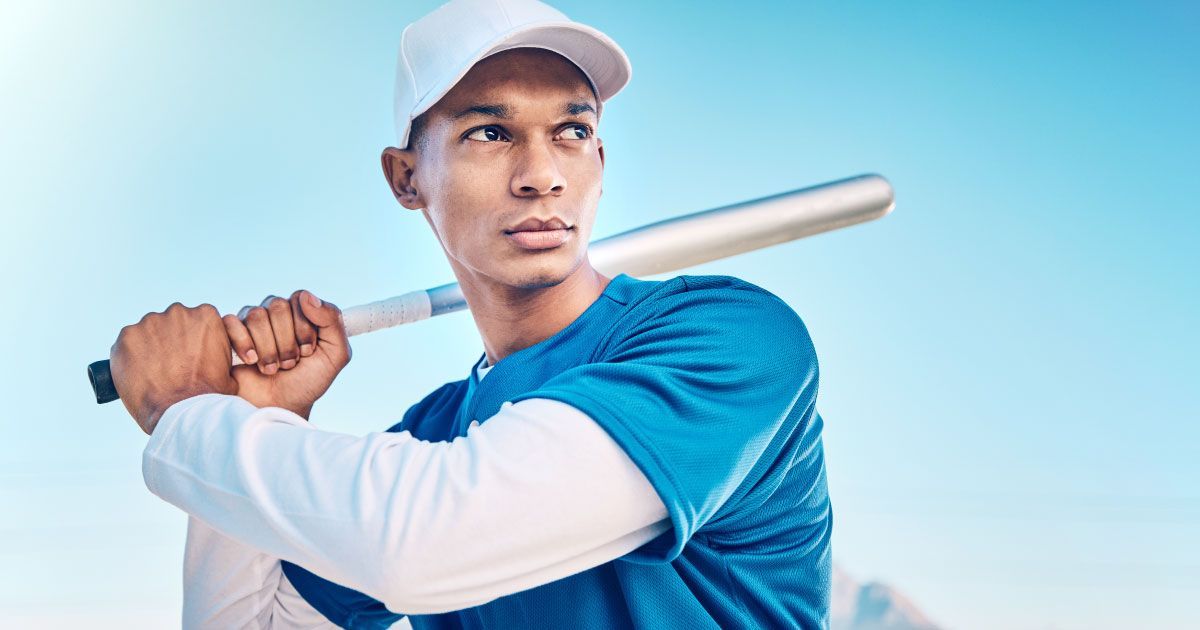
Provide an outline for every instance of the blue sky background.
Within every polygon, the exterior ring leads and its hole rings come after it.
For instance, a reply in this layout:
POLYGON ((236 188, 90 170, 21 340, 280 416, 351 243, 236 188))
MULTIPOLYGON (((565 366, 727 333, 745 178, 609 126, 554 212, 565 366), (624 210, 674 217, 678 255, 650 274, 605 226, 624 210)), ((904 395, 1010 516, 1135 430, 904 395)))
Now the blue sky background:
MULTIPOLYGON (((600 130, 609 157, 596 237, 683 213, 867 172, 884 174, 896 189, 896 212, 880 221, 688 270, 741 276, 784 297, 807 323, 819 353, 837 559, 852 575, 896 584, 937 622, 952 628, 1086 628, 1179 627, 1200 625, 1200 457, 1197 168, 1200 13, 1194 3, 662 3, 570 1, 556 6, 612 35, 633 59, 633 81, 607 106, 600 130)), ((454 279, 423 218, 395 204, 379 171, 378 152, 394 140, 390 108, 395 52, 401 28, 437 2, 292 3, 1 2, 0 13, 0 271, 5 364, 0 373, 6 408, 0 416, 0 626, 162 627, 177 623, 185 516, 145 491, 139 471, 144 437, 119 404, 96 407, 84 378, 85 364, 105 356, 120 327, 174 301, 213 303, 224 312, 303 286, 343 307, 454 279)), ((457 314, 355 340, 355 359, 316 410, 313 421, 329 429, 360 433, 387 427, 428 390, 464 376, 483 348, 469 315, 457 314)))

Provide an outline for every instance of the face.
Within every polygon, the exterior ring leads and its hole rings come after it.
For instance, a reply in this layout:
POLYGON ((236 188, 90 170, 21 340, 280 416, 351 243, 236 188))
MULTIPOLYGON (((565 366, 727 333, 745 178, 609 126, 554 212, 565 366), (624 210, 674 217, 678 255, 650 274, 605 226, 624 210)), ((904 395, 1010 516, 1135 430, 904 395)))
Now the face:
POLYGON ((555 53, 540 49, 511 49, 480 60, 423 118, 421 141, 404 150, 387 148, 382 156, 384 171, 397 198, 406 208, 421 209, 459 277, 523 288, 551 287, 563 281, 583 263, 602 187, 603 147, 596 133, 598 104, 585 76, 574 64, 555 53))

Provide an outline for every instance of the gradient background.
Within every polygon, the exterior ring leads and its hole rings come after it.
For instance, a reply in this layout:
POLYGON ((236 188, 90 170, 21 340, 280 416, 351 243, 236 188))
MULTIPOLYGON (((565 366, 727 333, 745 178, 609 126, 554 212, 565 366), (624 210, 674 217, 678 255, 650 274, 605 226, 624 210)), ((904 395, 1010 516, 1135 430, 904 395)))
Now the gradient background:
MULTIPOLYGON (((897 210, 884 220, 688 270, 741 276, 784 297, 807 323, 819 352, 837 560, 855 577, 883 579, 909 595, 933 620, 950 628, 1056 628, 1197 627, 1200 584, 1200 403, 1197 384, 1200 219, 1196 204, 1200 14, 1195 3, 947 3, 795 4, 571 2, 556 6, 612 35, 633 59, 634 79, 607 107, 600 131, 607 148, 606 189, 594 234, 600 237, 667 217, 866 172, 883 173, 896 187, 897 210)), ((303 286, 343 307, 454 279, 422 216, 397 206, 379 173, 378 153, 394 140, 390 106, 399 31, 438 2, 293 3, 0 2, 0 253, 5 409, 0 415, 0 627, 167 627, 178 624, 184 515, 145 491, 139 471, 144 437, 119 403, 96 407, 83 375, 87 362, 105 357, 120 327, 173 302, 211 302, 224 312, 303 286)), ((483 348, 469 315, 462 313, 356 340, 354 360, 313 414, 322 427, 354 433, 384 429, 434 386, 464 377, 483 348)))

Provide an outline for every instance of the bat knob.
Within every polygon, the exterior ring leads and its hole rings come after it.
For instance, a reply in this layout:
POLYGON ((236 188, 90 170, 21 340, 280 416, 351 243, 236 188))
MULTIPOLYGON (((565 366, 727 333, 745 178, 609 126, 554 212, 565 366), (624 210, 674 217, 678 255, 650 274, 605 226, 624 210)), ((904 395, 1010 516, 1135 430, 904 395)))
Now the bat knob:
POLYGON ((88 377, 95 395, 98 404, 107 403, 119 399, 119 395, 112 381, 109 360, 102 360, 91 363, 88 367, 88 377))

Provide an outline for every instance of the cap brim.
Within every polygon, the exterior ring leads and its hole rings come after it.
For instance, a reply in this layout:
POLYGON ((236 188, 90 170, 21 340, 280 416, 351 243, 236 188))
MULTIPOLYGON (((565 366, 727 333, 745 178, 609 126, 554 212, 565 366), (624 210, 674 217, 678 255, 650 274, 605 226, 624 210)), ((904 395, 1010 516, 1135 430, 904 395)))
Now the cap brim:
POLYGON ((412 110, 409 120, 425 112, 449 92, 476 63, 486 57, 505 50, 528 47, 545 49, 558 53, 577 65, 591 82, 600 101, 598 107, 621 91, 631 78, 631 65, 623 50, 609 37, 596 29, 574 22, 543 22, 524 25, 502 34, 484 46, 464 63, 457 74, 431 89, 412 110))

